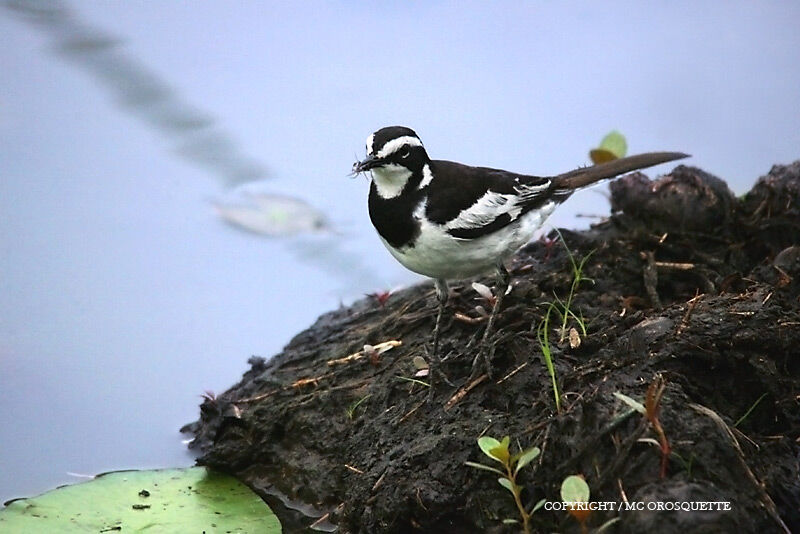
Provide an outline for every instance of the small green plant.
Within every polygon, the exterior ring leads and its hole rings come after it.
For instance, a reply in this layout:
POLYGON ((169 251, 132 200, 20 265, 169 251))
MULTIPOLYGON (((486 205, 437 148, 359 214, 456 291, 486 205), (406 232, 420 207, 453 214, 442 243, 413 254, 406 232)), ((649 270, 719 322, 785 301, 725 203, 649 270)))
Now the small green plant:
POLYGON ((550 324, 550 318, 551 314, 555 308, 555 303, 551 302, 547 307, 544 318, 540 323, 537 332, 537 336, 544 361, 549 374, 551 378, 552 386, 555 402, 557 412, 560 413, 561 409, 560 402, 560 393, 558 388, 557 379, 553 362, 549 338, 550 324))
POLYGON ((347 407, 346 411, 348 418, 352 420, 358 407, 364 402, 371 397, 371 394, 368 394, 352 403, 347 407))
POLYGON ((594 284, 593 280, 583 275, 583 270, 587 261, 596 250, 590 251, 578 264, 560 232, 556 229, 560 239, 566 251, 571 264, 573 277, 569 292, 566 301, 562 301, 557 296, 555 301, 559 303, 561 308, 559 312, 562 318, 562 324, 560 330, 560 344, 566 339, 568 332, 567 328, 570 317, 574 319, 581 329, 583 335, 586 336, 587 333, 584 319, 575 314, 571 307, 576 292, 580 284, 585 281, 594 284))
MULTIPOLYGON (((569 506, 568 513, 578 521, 583 534, 588 533, 588 520, 591 515, 592 511, 589 504, 590 500, 590 489, 588 484, 582 475, 571 475, 563 479, 560 492, 562 501, 569 506)), ((618 516, 607 521, 599 527, 592 531, 596 534, 601 533, 609 527, 620 520, 618 516)))
POLYGON ((660 479, 666 478, 669 458, 671 452, 671 448, 660 420, 661 401, 667 384, 659 374, 648 388, 645 400, 646 416, 657 436, 661 454, 660 479))
MULTIPOLYGON (((530 517, 546 503, 544 498, 534 505, 530 511, 526 510, 522 503, 521 496, 523 487, 517 483, 517 476, 520 470, 538 457, 541 451, 537 446, 524 450, 512 455, 509 450, 510 439, 508 435, 500 441, 488 436, 484 436, 478 439, 478 445, 485 455, 502 465, 502 470, 485 464, 474 462, 465 462, 469 466, 499 474, 498 483, 509 491, 513 496, 514 501, 522 520, 523 529, 526 534, 530 534, 530 517)), ((518 523, 516 519, 506 519, 503 523, 518 523)))
POLYGON ((665 478, 667 474, 668 463, 672 450, 660 420, 660 415, 661 403, 666 386, 666 383, 661 375, 658 374, 647 390, 644 404, 641 403, 619 392, 614 393, 615 397, 627 404, 630 407, 643 415, 650 424, 657 437, 657 440, 650 440, 660 449, 661 455, 660 471, 659 474, 661 479, 665 478))
POLYGON ((549 336, 552 313, 558 314, 561 324, 559 330, 559 343, 563 343, 569 335, 569 322, 571 317, 577 323, 583 336, 587 336, 586 322, 582 316, 575 313, 572 308, 573 300, 581 283, 585 281, 594 283, 591 279, 584 276, 583 271, 587 261, 595 250, 591 251, 578 262, 570 250, 560 232, 555 229, 566 251, 572 267, 572 280, 567 298, 563 300, 554 294, 554 300, 546 304, 545 314, 537 329, 537 337, 548 372, 551 378, 556 407, 556 411, 560 413, 561 407, 560 397, 555 370, 553 363, 551 346, 549 336))
POLYGON ((590 490, 588 485, 583 477, 579 475, 571 475, 563 479, 560 492, 562 501, 569 506, 568 513, 578 521, 584 534, 588 531, 586 523, 591 513, 588 505, 590 496, 590 490))

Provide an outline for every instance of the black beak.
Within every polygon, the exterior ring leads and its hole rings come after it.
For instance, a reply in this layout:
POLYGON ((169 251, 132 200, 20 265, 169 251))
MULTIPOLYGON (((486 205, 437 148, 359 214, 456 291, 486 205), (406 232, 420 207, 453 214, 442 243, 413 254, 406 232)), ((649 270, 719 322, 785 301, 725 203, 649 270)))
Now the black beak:
POLYGON ((376 167, 380 166, 385 162, 381 158, 377 158, 373 155, 369 155, 369 156, 360 162, 356 162, 353 166, 353 172, 356 173, 364 172, 372 169, 376 167))

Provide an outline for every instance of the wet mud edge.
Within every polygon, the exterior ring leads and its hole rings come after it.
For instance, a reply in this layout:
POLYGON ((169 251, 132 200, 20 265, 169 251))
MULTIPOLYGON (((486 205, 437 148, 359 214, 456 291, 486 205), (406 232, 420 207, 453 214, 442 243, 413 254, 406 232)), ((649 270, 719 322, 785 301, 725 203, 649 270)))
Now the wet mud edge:
MULTIPOLYGON (((407 379, 416 374, 415 356, 425 357, 437 308, 432 284, 423 284, 383 297, 371 296, 323 316, 272 359, 253 358, 242 380, 226 392, 204 400, 198 421, 183 428, 196 436, 191 445, 202 453, 198 462, 233 474, 274 503, 276 494, 307 505, 306 514, 323 516, 341 532, 519 532, 519 526, 501 524, 504 518, 518 518, 512 498, 491 473, 464 466, 466 461, 490 463, 475 444, 479 435, 512 436, 512 448, 538 446, 543 454, 520 472, 523 502, 529 508, 542 498, 558 502, 561 480, 578 473, 587 479, 594 501, 730 501, 730 511, 596 511, 587 522, 594 528, 619 515, 609 532, 800 532, 800 174, 800 161, 773 167, 746 195, 736 198, 723 181, 697 168, 681 166, 654 181, 639 172, 611 182, 612 216, 584 232, 560 231, 576 260, 586 257, 584 276, 570 308, 586 322, 586 335, 575 326, 581 344, 561 342, 555 326, 549 336, 562 400, 561 413, 556 413, 552 388, 536 333, 549 301, 566 297, 573 280, 572 266, 564 244, 546 239, 528 245, 509 263, 513 289, 506 298, 491 345, 494 374, 453 402, 457 387, 438 386, 430 403, 427 388, 407 379), (656 433, 640 414, 623 417, 628 407, 613 396, 616 391, 643 402, 649 386, 661 378, 665 383, 659 418, 671 448, 663 478, 656 433), (381 354, 363 348, 391 341, 403 343, 381 354)), ((458 387, 465 383, 485 325, 478 306, 490 307, 467 281, 455 285, 442 337, 445 372, 458 387)), ((533 515, 533 532, 581 532, 577 523, 564 512, 540 510, 533 515)), ((284 514, 286 532, 305 531, 315 519, 284 514)), ((492 288, 492 277, 477 279, 492 288)))

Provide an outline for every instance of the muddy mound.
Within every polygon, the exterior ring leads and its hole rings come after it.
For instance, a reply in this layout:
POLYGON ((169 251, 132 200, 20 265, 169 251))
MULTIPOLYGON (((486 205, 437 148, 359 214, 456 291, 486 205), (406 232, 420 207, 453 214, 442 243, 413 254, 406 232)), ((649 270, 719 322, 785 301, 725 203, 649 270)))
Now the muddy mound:
MULTIPOLYGON (((503 518, 518 518, 513 499, 492 474, 465 466, 466 461, 488 462, 475 443, 480 435, 511 436, 514 447, 540 446, 542 454, 519 473, 523 503, 529 510, 540 498, 558 502, 561 480, 580 473, 590 485, 593 501, 672 503, 719 501, 730 503, 728 510, 686 511, 638 509, 594 511, 587 522, 592 528, 618 517, 610 532, 800 532, 800 208, 800 164, 775 167, 742 198, 735 198, 722 180, 685 165, 652 182, 639 172, 611 183, 613 216, 584 232, 562 231, 563 243, 554 234, 523 249, 510 265, 513 289, 506 299, 490 346, 496 376, 465 385, 484 328, 487 303, 466 281, 455 287, 441 341, 446 375, 459 387, 437 386, 434 402, 416 378, 437 310, 432 285, 416 286, 385 297, 371 297, 325 315, 271 360, 255 359, 239 384, 202 404, 200 420, 186 428, 197 436, 192 445, 203 451, 199 462, 234 474, 274 503, 276 495, 313 506, 305 511, 328 518, 321 523, 348 532, 518 532, 520 527, 501 523, 503 518), (556 410, 552 381, 543 360, 539 327, 551 302, 566 301, 575 278, 570 252, 576 263, 587 257, 566 324, 556 313, 549 326, 549 344, 560 393, 560 411, 556 410), (615 396, 618 392, 643 402, 652 383, 665 385, 658 412, 667 448, 651 423, 615 396)), ((577 523, 563 511, 542 510, 532 515, 533 532, 581 532, 577 523)), ((315 520, 286 513, 287 531, 302 531, 315 520)))

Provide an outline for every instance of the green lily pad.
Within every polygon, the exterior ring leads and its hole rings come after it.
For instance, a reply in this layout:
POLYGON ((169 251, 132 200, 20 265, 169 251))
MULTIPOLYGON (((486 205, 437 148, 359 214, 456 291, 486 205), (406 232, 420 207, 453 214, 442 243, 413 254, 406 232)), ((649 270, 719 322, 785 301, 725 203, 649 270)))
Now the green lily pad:
POLYGON ((281 532, 281 524, 261 498, 233 477, 211 471, 201 467, 194 468, 141 471, 121 471, 100 475, 88 482, 62 487, 35 497, 10 501, 0 512, 0 532, 116 533, 136 532, 183 533, 189 532, 254 533, 276 534, 281 532))

